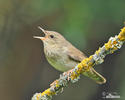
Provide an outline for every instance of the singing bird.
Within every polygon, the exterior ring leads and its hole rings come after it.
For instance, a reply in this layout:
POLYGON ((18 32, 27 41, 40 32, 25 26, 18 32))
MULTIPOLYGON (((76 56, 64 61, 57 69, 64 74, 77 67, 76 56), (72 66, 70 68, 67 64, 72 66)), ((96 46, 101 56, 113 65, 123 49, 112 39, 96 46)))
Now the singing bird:
MULTIPOLYGON (((44 33, 44 37, 35 36, 33 37, 39 39, 43 41, 44 49, 44 53, 46 58, 50 64, 51 65, 56 69, 63 72, 66 71, 67 71, 73 68, 84 59, 86 58, 85 54, 76 48, 69 42, 60 34, 58 32, 45 30, 43 28, 39 27, 38 28, 44 33)), ((90 68, 90 70, 86 72, 82 73, 84 75, 90 78, 96 82, 96 83, 101 84, 102 84, 106 82, 106 79, 104 77, 94 70, 94 68, 90 68)))

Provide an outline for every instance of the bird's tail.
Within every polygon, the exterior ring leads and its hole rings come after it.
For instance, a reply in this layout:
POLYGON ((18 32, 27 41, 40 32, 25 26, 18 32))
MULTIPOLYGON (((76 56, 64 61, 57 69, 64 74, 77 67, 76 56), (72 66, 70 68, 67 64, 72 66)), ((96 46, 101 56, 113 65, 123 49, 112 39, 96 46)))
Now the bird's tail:
POLYGON ((97 82, 95 83, 102 84, 106 83, 106 79, 104 77, 94 70, 94 68, 91 68, 89 71, 81 73, 84 75, 90 78, 95 81, 97 82))

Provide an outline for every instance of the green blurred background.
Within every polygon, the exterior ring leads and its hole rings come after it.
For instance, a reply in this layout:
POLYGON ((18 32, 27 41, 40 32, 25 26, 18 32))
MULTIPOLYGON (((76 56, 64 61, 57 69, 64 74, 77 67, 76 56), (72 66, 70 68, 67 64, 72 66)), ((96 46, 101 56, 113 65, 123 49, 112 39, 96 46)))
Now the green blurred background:
MULTIPOLYGON (((59 32, 63 35, 74 45, 82 51, 88 56, 92 54, 97 50, 99 46, 103 46, 104 43, 107 42, 110 37, 115 35, 119 33, 121 28, 124 26, 125 16, 125 0, 0 0, 0 100, 30 100, 34 93, 41 92, 49 87, 49 84, 59 77, 60 72, 51 67, 46 60, 43 51, 43 45, 41 41, 33 38, 34 35, 42 36, 41 31, 36 27, 40 26, 45 29, 51 30, 59 32)), ((103 75, 107 79, 107 83, 103 85, 99 85, 94 82, 86 77, 82 76, 78 82, 74 84, 70 84, 67 88, 65 88, 63 93, 53 97, 53 100, 103 100, 104 93, 116 93, 122 97, 117 100, 125 100, 125 51, 125 45, 119 50, 114 53, 114 54, 107 56, 104 63, 95 67, 97 71, 103 75)))

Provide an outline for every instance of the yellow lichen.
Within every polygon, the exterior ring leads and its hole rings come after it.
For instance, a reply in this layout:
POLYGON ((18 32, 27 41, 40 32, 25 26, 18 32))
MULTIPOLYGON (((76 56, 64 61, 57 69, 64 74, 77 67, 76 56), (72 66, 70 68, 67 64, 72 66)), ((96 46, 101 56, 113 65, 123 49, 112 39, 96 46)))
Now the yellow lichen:
POLYGON ((111 46, 111 41, 109 39, 108 43, 105 43, 105 49, 108 50, 110 49, 112 45, 111 46))
POLYGON ((82 67, 87 68, 88 64, 87 65, 88 59, 87 57, 86 59, 84 59, 81 63, 82 66, 80 67, 84 68, 82 67))
POLYGON ((117 50, 118 49, 115 45, 113 48, 113 50, 117 50))
POLYGON ((117 44, 117 41, 113 41, 113 45, 117 44))
POLYGON ((39 100, 40 95, 42 94, 40 92, 37 96, 37 100, 39 100))
POLYGON ((56 87, 57 87, 61 86, 59 85, 59 81, 57 79, 55 85, 56 83, 56 87))
POLYGON ((49 95, 47 96, 53 95, 56 93, 51 91, 50 92, 50 88, 46 90, 42 93, 42 97, 44 95, 49 95))
POLYGON ((82 73, 84 67, 84 70, 88 71, 90 68, 89 66, 93 64, 91 63, 87 63, 90 62, 91 58, 92 60, 92 56, 90 56, 90 57, 85 59, 80 63, 77 65, 78 69, 77 71, 76 69, 76 73, 74 72, 72 72, 71 77, 72 81, 73 80, 79 76, 80 74, 81 73, 82 73))
POLYGON ((93 62, 91 62, 91 60, 93 57, 94 56, 89 56, 91 57, 84 59, 81 63, 83 69, 84 66, 84 70, 89 71, 92 66, 93 66, 93 62))
MULTIPOLYGON (((99 50, 98 50, 94 53, 98 55, 100 51, 100 47, 99 50)), ((90 57, 91 57, 91 56, 90 55, 90 57)))
POLYGON ((93 57, 92 54, 88 59, 88 66, 93 66, 93 62, 90 61, 94 58, 93 57))
POLYGON ((71 77, 72 80, 76 79, 80 74, 76 74, 75 72, 72 72, 71 77))
POLYGON ((76 71, 79 75, 82 71, 83 67, 81 63, 79 64, 78 64, 77 68, 78 66, 78 70, 76 71))
POLYGON ((118 37, 120 41, 125 41, 125 27, 123 28, 122 28, 120 33, 119 33, 118 37))

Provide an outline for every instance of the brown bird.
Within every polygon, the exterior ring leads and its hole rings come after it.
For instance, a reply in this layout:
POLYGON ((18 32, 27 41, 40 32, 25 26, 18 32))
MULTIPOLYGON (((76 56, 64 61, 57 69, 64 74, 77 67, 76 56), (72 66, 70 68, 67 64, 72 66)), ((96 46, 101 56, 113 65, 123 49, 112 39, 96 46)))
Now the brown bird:
MULTIPOLYGON (((45 35, 44 37, 34 36, 34 38, 37 38, 43 41, 44 48, 44 52, 47 59, 50 64, 56 69, 63 72, 66 71, 67 71, 73 68, 84 59, 86 58, 85 54, 81 52, 81 51, 76 48, 69 42, 60 34, 58 32, 45 30, 43 28, 39 27, 37 27, 41 30, 42 30, 45 35)), ((84 75, 90 78, 95 81, 96 81, 96 83, 102 84, 106 82, 106 79, 94 70, 94 68, 92 68, 88 71, 83 73, 83 75, 84 75)))

